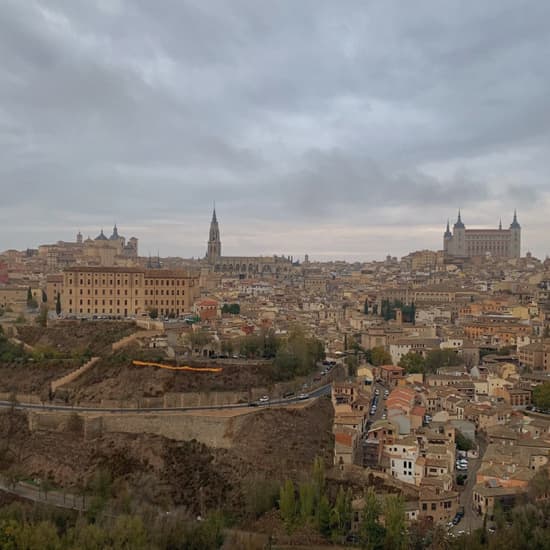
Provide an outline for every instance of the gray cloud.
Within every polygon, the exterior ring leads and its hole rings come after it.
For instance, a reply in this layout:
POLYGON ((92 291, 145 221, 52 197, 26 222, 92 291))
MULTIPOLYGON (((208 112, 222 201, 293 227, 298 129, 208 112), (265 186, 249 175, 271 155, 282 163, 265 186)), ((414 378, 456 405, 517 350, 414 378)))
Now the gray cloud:
POLYGON ((0 248, 35 246, 44 239, 69 238, 77 225, 108 224, 114 219, 141 232, 146 247, 180 255, 203 253, 197 223, 207 228, 211 202, 215 199, 226 228, 237 233, 239 224, 246 224, 248 237, 242 236, 243 253, 294 245, 294 236, 286 243, 261 231, 272 223, 305 238, 300 247, 325 230, 326 251, 356 252, 367 257, 379 252, 375 241, 354 240, 355 229, 387 224, 395 236, 406 223, 410 244, 396 237, 394 254, 406 253, 408 249, 440 245, 440 237, 428 227, 439 227, 459 205, 471 212, 472 223, 492 223, 518 206, 532 224, 531 245, 539 255, 548 252, 544 236, 544 207, 549 199, 548 156, 550 119, 549 4, 537 1, 493 0, 465 7, 459 0, 425 1, 408 6, 400 2, 368 3, 358 0, 342 3, 314 0, 261 3, 254 0, 219 1, 69 0, 24 2, 6 0, 0 12, 0 185, 2 226, 0 248), (166 220, 180 220, 179 239, 162 233, 166 220), (32 224, 23 217, 32 212, 32 224))

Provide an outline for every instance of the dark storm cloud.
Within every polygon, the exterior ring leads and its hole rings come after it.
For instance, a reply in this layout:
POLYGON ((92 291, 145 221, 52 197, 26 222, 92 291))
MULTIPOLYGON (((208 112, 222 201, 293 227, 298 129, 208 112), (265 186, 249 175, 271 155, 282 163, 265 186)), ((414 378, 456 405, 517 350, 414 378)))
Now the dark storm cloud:
MULTIPOLYGON (((494 220, 517 205, 534 221, 543 222, 542 205, 548 198, 548 159, 550 116, 550 40, 547 30, 550 8, 548 2, 500 0, 466 4, 462 1, 386 2, 279 1, 137 0, 66 0, 25 2, 6 0, 0 13, 0 214, 8 230, 0 232, 0 248, 35 245, 45 238, 68 238, 47 229, 63 219, 68 227, 97 220, 98 225, 116 218, 140 226, 144 240, 152 223, 181 219, 193 236, 197 221, 207 224, 211 201, 217 199, 220 211, 242 222, 249 219, 251 235, 269 220, 297 230, 299 217, 311 230, 323 223, 375 224, 390 219, 397 226, 423 208, 422 223, 439 225, 458 206, 471 209, 473 221, 494 220), (32 225, 21 216, 32 211, 32 225)), ((182 238, 170 253, 198 253, 203 244, 182 238)), ((411 246, 439 246, 440 242, 411 242, 411 246)), ((531 235, 536 247, 543 242, 543 233, 531 235)))

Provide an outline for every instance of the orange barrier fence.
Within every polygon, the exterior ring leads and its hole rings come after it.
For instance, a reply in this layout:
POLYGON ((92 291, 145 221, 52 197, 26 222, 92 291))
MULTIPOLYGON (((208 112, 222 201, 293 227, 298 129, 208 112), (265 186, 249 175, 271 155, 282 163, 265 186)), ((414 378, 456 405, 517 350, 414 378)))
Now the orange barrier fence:
POLYGON ((207 367, 201 368, 186 366, 175 366, 162 364, 158 363, 138 361, 139 360, 133 360, 132 363, 135 366, 150 366, 164 369, 180 371, 205 372, 219 373, 224 369, 220 367, 215 368, 211 367, 207 367))

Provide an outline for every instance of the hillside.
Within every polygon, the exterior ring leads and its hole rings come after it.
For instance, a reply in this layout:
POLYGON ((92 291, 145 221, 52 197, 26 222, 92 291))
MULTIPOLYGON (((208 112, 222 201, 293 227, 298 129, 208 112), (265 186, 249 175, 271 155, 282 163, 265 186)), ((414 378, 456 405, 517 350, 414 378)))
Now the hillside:
POLYGON ((113 495, 120 497, 124 493, 130 496, 134 502, 169 508, 182 507, 195 514, 204 509, 213 509, 222 504, 237 515, 241 514, 243 505, 250 500, 247 493, 258 478, 275 481, 290 477, 297 479, 310 469, 315 456, 319 454, 329 460, 332 453, 332 408, 329 400, 324 398, 307 407, 293 409, 259 410, 247 415, 244 423, 237 433, 232 434, 235 448, 228 450, 210 448, 196 441, 177 442, 158 436, 142 434, 106 434, 86 440, 76 415, 65 432, 29 432, 26 419, 22 413, 6 411, 0 413, 0 471, 24 478, 50 479, 55 486, 65 487, 69 491, 81 491, 82 486, 91 483, 96 471, 109 471, 113 482, 113 495))

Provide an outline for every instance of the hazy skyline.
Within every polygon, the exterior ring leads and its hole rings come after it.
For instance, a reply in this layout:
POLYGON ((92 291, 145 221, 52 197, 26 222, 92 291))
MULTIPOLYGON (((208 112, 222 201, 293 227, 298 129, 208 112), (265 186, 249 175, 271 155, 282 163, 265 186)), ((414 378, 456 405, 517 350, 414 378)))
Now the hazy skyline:
POLYGON ((141 254, 204 256, 212 205, 216 201, 224 254, 310 254, 311 258, 380 259, 388 253, 399 256, 420 248, 440 249, 447 217, 453 223, 460 206, 467 227, 509 225, 515 207, 523 228, 523 249, 543 258, 549 251, 547 214, 550 203, 550 37, 547 31, 550 3, 491 0, 480 4, 457 1, 404 2, 254 1, 76 1, 25 2, 6 0, 0 12, 0 249, 34 247, 41 243, 72 239, 78 230, 94 238, 102 227, 109 233, 115 220, 126 237, 139 237, 141 254))

